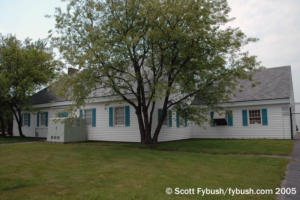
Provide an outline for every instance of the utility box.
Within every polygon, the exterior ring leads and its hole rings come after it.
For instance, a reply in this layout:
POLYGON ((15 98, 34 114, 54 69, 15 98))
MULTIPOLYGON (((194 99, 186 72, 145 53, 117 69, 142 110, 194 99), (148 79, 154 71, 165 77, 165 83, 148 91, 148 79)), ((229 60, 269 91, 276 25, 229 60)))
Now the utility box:
POLYGON ((51 118, 50 120, 47 138, 48 143, 49 142, 53 142, 64 143, 73 142, 86 141, 87 139, 86 128, 86 124, 85 119, 79 118, 72 119, 68 118, 60 119, 60 121, 55 123, 55 118, 51 118))

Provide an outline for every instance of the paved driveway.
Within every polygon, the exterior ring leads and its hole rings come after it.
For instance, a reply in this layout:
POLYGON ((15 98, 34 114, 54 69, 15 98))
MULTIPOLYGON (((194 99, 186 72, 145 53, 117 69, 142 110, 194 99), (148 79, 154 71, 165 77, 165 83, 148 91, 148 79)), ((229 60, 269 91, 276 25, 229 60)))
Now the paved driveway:
POLYGON ((281 184, 281 188, 296 188, 296 191, 297 193, 293 195, 282 194, 278 196, 278 199, 281 200, 300 200, 300 134, 296 134, 294 147, 292 155, 292 159, 293 159, 289 165, 287 167, 286 175, 284 180, 283 180, 281 184))

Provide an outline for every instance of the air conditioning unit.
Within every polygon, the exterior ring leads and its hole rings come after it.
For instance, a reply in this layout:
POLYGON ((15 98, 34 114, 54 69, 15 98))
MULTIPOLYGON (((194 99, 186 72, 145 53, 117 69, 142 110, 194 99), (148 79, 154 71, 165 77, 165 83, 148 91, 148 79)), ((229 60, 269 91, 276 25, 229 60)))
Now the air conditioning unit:
POLYGON ((227 125, 228 123, 228 116, 227 116, 225 111, 219 111, 219 114, 218 112, 214 112, 214 114, 213 119, 217 125, 227 125))
POLYGON ((75 142, 86 141, 87 139, 86 128, 86 124, 85 119, 79 118, 71 119, 73 118, 63 118, 56 122, 55 120, 58 120, 55 118, 51 118, 50 120, 47 137, 47 141, 50 142, 67 143, 71 142, 75 142))

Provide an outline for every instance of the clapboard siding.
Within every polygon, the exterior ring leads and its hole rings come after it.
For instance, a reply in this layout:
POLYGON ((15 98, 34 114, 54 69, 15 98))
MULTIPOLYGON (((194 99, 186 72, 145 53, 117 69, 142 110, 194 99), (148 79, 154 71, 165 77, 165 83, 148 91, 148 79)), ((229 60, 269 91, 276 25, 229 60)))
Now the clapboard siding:
POLYGON ((289 116, 282 116, 282 106, 289 106, 289 104, 282 104, 280 105, 275 105, 251 106, 233 107, 229 109, 233 111, 233 126, 221 126, 211 127, 208 122, 204 123, 206 130, 202 127, 192 124, 192 137, 195 138, 240 138, 238 139, 247 138, 266 138, 289 139, 291 138, 290 129, 290 120, 289 116), (250 125, 248 122, 248 126, 243 126, 242 119, 242 110, 262 109, 267 108, 268 118, 268 126, 258 125, 250 125))
MULTIPOLYGON (((167 118, 168 125, 161 128, 158 139, 159 142, 196 138, 264 138, 291 139, 290 118, 291 117, 282 115, 282 106, 290 106, 290 104, 273 104, 275 105, 239 106, 230 108, 233 112, 233 127, 221 126, 211 127, 207 122, 203 125, 207 128, 200 127, 189 122, 187 127, 182 127, 178 128, 176 125, 176 112, 172 110, 172 127, 169 127, 169 119, 167 118), (267 107, 268 117, 268 126, 254 125, 242 126, 242 110, 249 109, 262 109, 267 107)), ((109 110, 104 108, 106 103, 107 102, 87 103, 85 109, 96 108, 96 127, 88 126, 86 127, 87 133, 87 139, 93 141, 108 141, 131 142, 140 142, 140 135, 137 117, 134 108, 130 105, 130 126, 117 126, 109 127, 109 110)), ((30 128, 25 124, 22 128, 24 135, 28 137, 35 137, 35 129, 37 126, 37 116, 31 113, 30 128)), ((153 136, 158 123, 158 109, 162 108, 163 100, 157 101, 153 116, 152 134, 153 136)), ((54 108, 48 107, 46 108, 41 108, 42 112, 48 112, 48 123, 50 118, 54 118, 55 113, 62 110, 64 108, 54 108)), ((19 133, 16 121, 14 119, 13 128, 13 132, 14 136, 19 136, 19 133)), ((129 105, 126 103, 119 103, 113 102, 107 107, 115 107, 129 105)), ((41 125, 41 120, 39 128, 46 127, 41 125)))
MULTIPOLYGON (((162 126, 162 128, 159 134, 158 138, 158 142, 169 141, 175 140, 190 139, 192 136, 191 126, 189 122, 187 127, 177 127, 176 124, 176 112, 174 111, 172 111, 172 127, 169 127, 169 118, 167 118, 167 126, 162 126)), ((156 103, 156 107, 154 111, 153 118, 152 133, 153 135, 158 124, 158 110, 159 108, 163 108, 163 100, 158 100, 156 103)))
MULTIPOLYGON (((27 126, 29 125, 23 125, 22 128, 23 134, 27 137, 35 137, 35 130, 37 127, 37 115, 30 113, 30 127, 27 126)), ((48 112, 48 122, 49 124, 49 119, 54 117, 54 110, 49 107, 47 108, 43 108, 42 107, 41 112, 48 112)), ((16 136, 20 136, 18 128, 18 126, 17 122, 14 116, 13 123, 13 135, 16 136)), ((39 128, 48 128, 43 125, 41 125, 41 119, 39 122, 39 128)), ((39 135, 39 137, 45 138, 48 136, 44 135, 39 135)))
POLYGON ((124 102, 122 104, 114 102, 109 104, 105 110, 105 102, 103 103, 96 103, 86 104, 85 108, 81 109, 89 109, 96 108, 96 127, 88 126, 86 127, 87 133, 87 139, 93 141, 107 141, 130 142, 140 142, 140 134, 139 130, 137 117, 135 113, 135 109, 130 105, 130 126, 117 126, 109 127, 109 107, 113 107, 128 106, 129 104, 124 102))
MULTIPOLYGON (((96 103, 94 104, 87 104, 85 108, 86 109, 96 108, 96 127, 87 126, 88 140, 107 141, 132 142, 140 142, 140 135, 137 117, 135 113, 135 109, 130 105, 130 126, 126 126, 118 127, 114 126, 109 128, 109 110, 105 108, 105 103, 96 103)), ((158 139, 159 142, 166 141, 176 140, 187 139, 191 138, 191 126, 176 128, 176 114, 177 113, 173 112, 173 119, 172 121, 173 127, 163 126, 160 132, 158 139)), ((156 107, 154 111, 153 117, 152 132, 153 136, 158 123, 158 108, 162 108, 163 101, 160 100, 156 102, 156 107)), ((113 107, 124 106, 129 105, 126 103, 121 104, 117 103, 110 103, 109 107, 113 107)))

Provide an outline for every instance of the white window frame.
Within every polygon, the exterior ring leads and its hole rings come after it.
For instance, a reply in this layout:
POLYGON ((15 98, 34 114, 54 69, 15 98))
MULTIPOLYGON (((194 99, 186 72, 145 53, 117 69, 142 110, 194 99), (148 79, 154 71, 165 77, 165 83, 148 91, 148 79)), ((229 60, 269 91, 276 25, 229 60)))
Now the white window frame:
POLYGON ((83 109, 83 119, 92 119, 91 120, 91 124, 86 124, 86 126, 92 126, 93 121, 92 123, 93 118, 93 114, 92 111, 93 113, 92 109, 93 111, 92 107, 91 109, 83 109), (89 117, 87 118, 86 115, 86 111, 90 111, 91 113, 91 117, 89 117))
POLYGON ((247 109, 248 121, 248 125, 251 126, 262 126, 262 109, 258 109, 252 108, 254 109, 247 109), (260 112, 260 124, 251 124, 250 121, 250 111, 254 111, 252 110, 259 110, 260 112))
POLYGON ((23 114, 23 126, 28 126, 28 112, 27 114, 23 114), (26 121, 26 123, 24 122, 26 121), (25 119, 26 117, 26 120, 25 119))
POLYGON ((47 113, 43 112, 38 114, 41 116, 39 116, 40 120, 40 124, 41 126, 45 126, 46 122, 46 114, 47 113), (42 123, 43 121, 42 122, 42 117, 44 114, 44 124, 42 123))
POLYGON ((113 125, 116 127, 125 127, 125 116, 126 118, 125 113, 125 106, 115 106, 117 107, 113 107, 113 125), (123 108, 124 110, 124 124, 121 124, 117 125, 116 122, 116 116, 117 118, 116 112, 116 108, 123 108))

